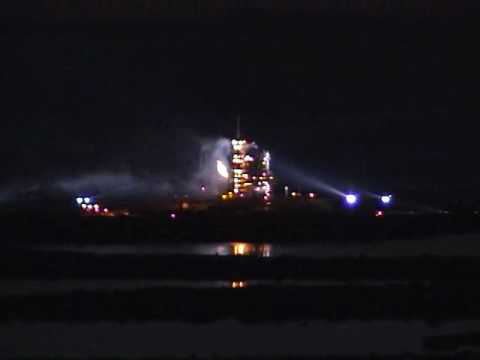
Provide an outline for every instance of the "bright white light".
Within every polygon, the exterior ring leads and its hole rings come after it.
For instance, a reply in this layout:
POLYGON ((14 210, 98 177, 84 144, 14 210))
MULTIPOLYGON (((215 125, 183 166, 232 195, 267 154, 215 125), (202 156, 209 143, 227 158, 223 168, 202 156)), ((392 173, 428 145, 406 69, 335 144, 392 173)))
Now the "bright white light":
POLYGON ((77 204, 80 205, 83 203, 83 198, 81 197, 77 197, 76 200, 77 204))
POLYGON ((357 203, 358 199, 358 197, 356 195, 352 194, 347 194, 345 197, 346 202, 350 205, 353 205, 357 203))
POLYGON ((87 207, 87 205, 85 204, 81 204, 82 209, 86 209, 87 207))
POLYGON ((391 195, 383 195, 385 196, 381 196, 381 200, 383 204, 389 204, 391 201, 391 195))
POLYGON ((229 173, 227 168, 223 162, 219 160, 217 160, 217 170, 219 174, 223 177, 227 179, 229 178, 229 173))
POLYGON ((176 219, 176 214, 175 213, 171 213, 170 216, 171 219, 174 220, 176 219))
POLYGON ((263 164, 264 164, 267 170, 270 170, 270 165, 271 157, 269 152, 266 152, 264 158, 263 164))
POLYGON ((88 204, 92 201, 91 200, 89 197, 85 197, 84 199, 83 197, 83 202, 87 204, 88 204))

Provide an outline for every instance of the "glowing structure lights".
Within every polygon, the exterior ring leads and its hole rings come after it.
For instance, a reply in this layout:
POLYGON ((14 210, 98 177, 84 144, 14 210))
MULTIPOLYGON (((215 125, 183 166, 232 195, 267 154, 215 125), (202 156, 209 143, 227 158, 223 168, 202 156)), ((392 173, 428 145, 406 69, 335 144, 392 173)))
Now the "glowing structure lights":
MULTIPOLYGON (((243 198, 254 195, 262 198, 268 202, 271 198, 272 190, 272 186, 271 182, 274 178, 270 171, 271 156, 269 152, 262 152, 258 150, 258 146, 254 143, 243 139, 234 139, 231 141, 232 147, 232 155, 230 167, 231 171, 228 177, 230 180, 230 187, 229 192, 222 195, 222 199, 225 200, 232 198, 231 193, 236 197, 243 198)), ((223 166, 217 165, 218 170, 225 179, 226 177, 224 173, 227 167, 223 166)))
POLYGON ((236 194, 245 193, 247 190, 249 182, 249 169, 251 164, 254 160, 253 157, 247 154, 250 146, 245 140, 240 140, 232 139, 232 158, 231 162, 232 172, 232 178, 233 192, 236 194))
MULTIPOLYGON (((270 166, 271 156, 269 152, 265 152, 264 157, 262 163, 262 164, 267 171, 270 171, 270 166)), ((266 173, 263 173, 264 176, 266 176, 266 173)))
POLYGON ((108 216, 112 216, 109 209, 101 207, 101 205, 97 203, 93 203, 94 199, 91 197, 77 197, 76 196, 75 201, 80 209, 84 215, 91 215, 108 216))

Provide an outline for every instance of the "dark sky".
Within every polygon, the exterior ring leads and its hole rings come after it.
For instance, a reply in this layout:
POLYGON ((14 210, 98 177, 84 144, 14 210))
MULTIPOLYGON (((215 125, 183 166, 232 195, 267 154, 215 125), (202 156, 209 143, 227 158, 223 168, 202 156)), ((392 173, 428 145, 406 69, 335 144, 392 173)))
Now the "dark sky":
POLYGON ((181 19, 145 18, 87 20, 83 18, 55 20, 51 17, 2 19, 1 29, 0 88, 2 92, 0 154, 2 166, 0 183, 7 183, 104 171, 156 174, 181 172, 196 165, 199 137, 233 136, 236 116, 241 114, 245 133, 273 151, 274 157, 296 164, 306 172, 354 182, 362 177, 366 166, 368 184, 385 184, 396 188, 427 187, 475 192, 480 173, 477 167, 478 63, 475 17, 457 17, 409 15, 319 14, 310 16, 240 13, 226 16, 181 19))

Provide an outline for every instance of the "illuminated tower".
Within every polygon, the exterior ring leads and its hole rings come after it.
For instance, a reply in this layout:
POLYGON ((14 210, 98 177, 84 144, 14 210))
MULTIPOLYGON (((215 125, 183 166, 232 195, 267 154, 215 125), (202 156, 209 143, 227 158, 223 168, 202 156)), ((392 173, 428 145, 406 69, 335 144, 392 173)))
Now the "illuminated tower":
POLYGON ((271 159, 271 154, 267 151, 261 151, 257 145, 253 142, 248 141, 240 136, 240 120, 238 117, 237 124, 236 138, 231 140, 231 157, 229 171, 227 166, 220 161, 217 161, 217 170, 221 176, 229 180, 229 188, 227 192, 221 195, 224 200, 235 198, 260 197, 269 203, 273 190, 272 186, 274 178, 272 175, 270 167, 271 159))
POLYGON ((233 139, 232 142, 231 176, 231 186, 232 190, 235 195, 244 196, 251 192, 252 184, 252 166, 254 159, 249 153, 251 149, 256 144, 250 143, 243 139, 233 139))
POLYGON ((271 159, 271 154, 267 151, 260 151, 258 147, 254 142, 250 142, 244 139, 237 138, 232 140, 232 145, 231 174, 230 178, 231 190, 235 196, 244 197, 251 197, 255 196, 262 197, 267 201, 271 199, 273 189, 272 184, 273 178, 270 167, 271 159))

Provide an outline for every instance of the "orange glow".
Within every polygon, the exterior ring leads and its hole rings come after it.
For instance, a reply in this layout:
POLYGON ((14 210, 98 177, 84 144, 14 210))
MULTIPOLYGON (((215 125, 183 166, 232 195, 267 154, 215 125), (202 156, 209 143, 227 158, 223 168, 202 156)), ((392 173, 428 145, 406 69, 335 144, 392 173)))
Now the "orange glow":
POLYGON ((181 207, 183 210, 186 210, 190 208, 190 206, 188 202, 182 202, 181 207))
POLYGON ((234 251, 234 255, 245 255, 247 251, 247 244, 241 243, 237 243, 233 245, 234 251))
POLYGON ((231 286, 233 288, 243 288, 247 287, 247 282, 245 281, 232 281, 231 286))
POLYGON ((226 194, 222 194, 222 200, 227 200, 228 196, 226 194))
POLYGON ((272 253, 272 246, 269 244, 256 244, 248 243, 234 242, 230 244, 230 250, 229 254, 236 256, 251 256, 266 257, 270 257, 272 253))

